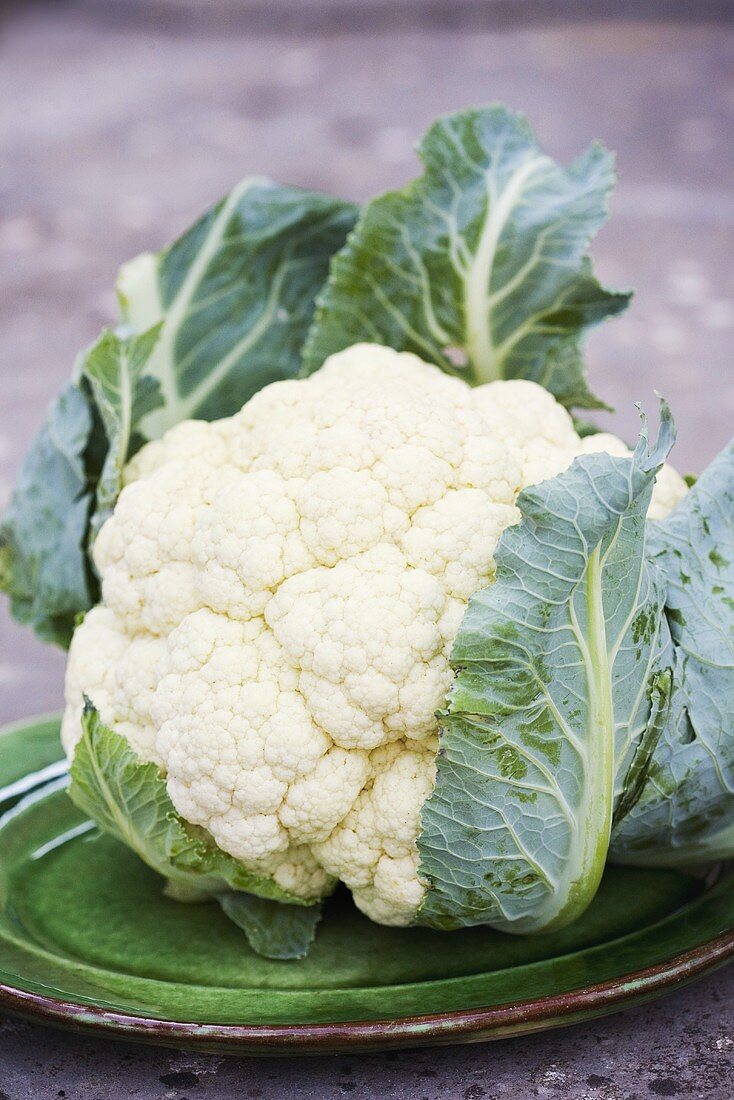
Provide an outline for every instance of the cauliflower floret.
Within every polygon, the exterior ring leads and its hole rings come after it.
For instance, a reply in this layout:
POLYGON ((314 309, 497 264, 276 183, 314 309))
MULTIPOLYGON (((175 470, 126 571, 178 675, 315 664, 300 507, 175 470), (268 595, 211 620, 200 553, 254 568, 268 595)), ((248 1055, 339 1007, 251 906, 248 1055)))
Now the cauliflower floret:
MULTIPOLYGON (((628 454, 620 440, 601 435, 580 441, 568 414, 544 389, 528 381, 497 382, 474 389, 414 356, 371 345, 358 345, 334 356, 308 380, 278 382, 257 393, 236 416, 213 423, 184 422, 141 450, 129 466, 116 510, 101 530, 94 550, 105 604, 91 611, 76 632, 69 655, 63 737, 69 756, 79 737, 83 694, 90 696, 105 721, 126 737, 138 755, 159 765, 175 808, 245 866, 304 899, 319 896, 336 876, 351 888, 356 904, 373 919, 391 925, 411 924, 424 895, 417 850, 421 808, 433 788, 438 744, 436 715, 451 684, 450 651, 470 596, 494 579, 494 555, 501 533, 520 518, 515 501, 522 488, 566 469, 576 455, 600 450, 628 454)), ((659 477, 650 514, 664 515, 686 491, 683 481, 667 466, 659 477)))
POLYGON ((492 578, 494 553, 502 531, 521 517, 514 504, 494 502, 483 490, 467 488, 450 490, 436 503, 417 510, 410 528, 400 541, 408 563, 416 569, 422 568, 441 579, 445 592, 465 602, 492 578))
POLYGON ((208 422, 191 420, 182 422, 169 430, 163 438, 152 442, 139 451, 127 465, 124 471, 124 483, 129 484, 153 472, 170 461, 179 457, 188 462, 196 459, 212 466, 220 466, 225 464, 229 459, 226 441, 217 425, 208 422))
POLYGON ((421 737, 434 728, 435 690, 445 693, 449 680, 444 659, 437 670, 438 683, 417 704, 412 714, 401 705, 401 692, 417 673, 424 678, 432 660, 443 652, 444 642, 439 623, 446 607, 447 592, 438 579, 421 569, 411 569, 397 547, 384 545, 341 562, 332 569, 311 570, 284 583, 269 603, 265 618, 293 665, 301 669, 300 689, 316 720, 338 744, 348 748, 373 747, 387 739, 386 728, 399 712, 406 734, 421 737))
POLYGON ((523 488, 555 476, 567 467, 578 446, 578 439, 570 415, 547 390, 532 382, 524 380, 510 380, 480 385, 474 392, 474 401, 494 437, 502 441, 513 453, 520 464, 523 488))
POLYGON ((66 692, 69 703, 63 716, 61 738, 64 749, 70 756, 79 736, 84 695, 93 691, 95 705, 105 713, 107 723, 127 739, 141 760, 162 763, 156 749, 156 729, 151 713, 166 644, 164 639, 147 633, 130 635, 122 627, 119 619, 109 608, 98 606, 89 611, 82 624, 75 633, 70 648, 66 681, 66 692))

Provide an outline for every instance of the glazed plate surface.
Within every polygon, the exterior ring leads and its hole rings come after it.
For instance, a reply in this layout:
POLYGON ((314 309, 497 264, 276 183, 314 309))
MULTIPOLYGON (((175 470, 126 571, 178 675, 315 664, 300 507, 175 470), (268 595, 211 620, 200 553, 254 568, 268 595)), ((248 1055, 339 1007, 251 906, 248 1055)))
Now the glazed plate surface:
POLYGON ((512 937, 481 928, 443 935, 422 929, 398 930, 375 926, 355 910, 345 893, 332 898, 309 958, 298 962, 273 962, 257 957, 215 904, 182 905, 162 897, 160 880, 121 844, 100 834, 67 799, 56 718, 31 720, 0 732, 0 1008, 72 1028, 174 1046, 254 1054, 293 1054, 486 1040, 572 1023, 641 1002, 690 981, 734 957, 734 878, 729 870, 713 882, 673 872, 610 868, 593 906, 575 926, 552 936, 512 937))

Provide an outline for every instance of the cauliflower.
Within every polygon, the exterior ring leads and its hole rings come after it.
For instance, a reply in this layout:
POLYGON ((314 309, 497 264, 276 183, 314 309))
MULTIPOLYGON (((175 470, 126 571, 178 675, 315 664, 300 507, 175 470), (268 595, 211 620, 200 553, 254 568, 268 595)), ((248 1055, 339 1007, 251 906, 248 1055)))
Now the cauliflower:
MULTIPOLYGON (((438 741, 435 711, 443 705, 452 679, 449 654, 470 596, 494 580, 494 551, 502 532, 520 518, 515 502, 521 489, 564 471, 577 455, 599 450, 627 455, 625 444, 607 434, 580 440, 565 409, 546 391, 530 381, 499 381, 473 388, 410 354, 363 343, 333 356, 308 380, 277 382, 260 391, 235 416, 210 423, 186 421, 143 449, 127 467, 125 487, 94 548, 104 598, 76 630, 69 656, 62 738, 70 757, 79 738, 83 695, 90 697, 104 722, 123 734, 140 759, 158 765, 175 808, 185 820, 208 831, 222 850, 299 898, 317 899, 337 877, 350 888, 357 906, 380 924, 411 924, 424 895, 416 847, 422 806, 433 789, 438 741)), ((666 466, 654 491, 651 515, 664 516, 687 491, 681 478, 666 466)))

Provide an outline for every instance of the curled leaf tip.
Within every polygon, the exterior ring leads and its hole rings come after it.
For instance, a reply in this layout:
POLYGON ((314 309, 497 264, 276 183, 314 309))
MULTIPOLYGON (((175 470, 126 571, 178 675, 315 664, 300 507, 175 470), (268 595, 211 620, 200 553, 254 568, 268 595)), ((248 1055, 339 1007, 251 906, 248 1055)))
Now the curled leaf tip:
POLYGON ((635 459, 641 470, 647 473, 658 470, 667 459, 675 443, 677 435, 677 429, 671 409, 666 399, 656 392, 659 401, 660 415, 660 420, 657 438, 651 446, 649 436, 649 421, 646 413, 640 402, 635 403, 642 425, 637 445, 635 449, 635 459))

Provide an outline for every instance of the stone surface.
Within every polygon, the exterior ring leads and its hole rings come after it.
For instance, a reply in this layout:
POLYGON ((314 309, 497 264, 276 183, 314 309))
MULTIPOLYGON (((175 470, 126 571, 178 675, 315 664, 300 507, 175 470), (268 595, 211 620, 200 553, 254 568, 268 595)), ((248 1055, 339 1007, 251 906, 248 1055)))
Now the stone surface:
MULTIPOLYGON (((205 18, 201 2, 68 2, 13 8, 5 18, 0 85, 0 373, 0 508, 7 500, 18 463, 47 403, 70 371, 74 355, 113 316, 113 278, 118 264, 142 249, 159 247, 242 176, 253 171, 360 199, 414 175, 413 141, 438 113, 496 98, 527 111, 548 151, 568 159, 596 136, 619 152, 620 181, 611 222, 594 246, 600 272, 611 285, 634 285, 638 295, 628 315, 593 334, 588 350, 595 387, 619 408, 618 431, 636 434, 635 399, 652 406, 654 386, 670 399, 679 424, 678 466, 688 471, 706 463, 731 435, 734 418, 734 27, 727 23, 557 22, 500 32, 478 4, 463 5, 398 3, 365 0, 351 29, 347 0, 320 9, 315 0, 301 0, 292 19, 282 19, 286 0, 267 4, 212 2, 205 18)), ((623 1017, 495 1046, 286 1063, 196 1057, 79 1039, 8 1020, 0 1029, 0 1100, 219 1097, 336 1097, 341 1095, 479 1100, 561 1096, 613 1100, 679 1095, 728 1100, 734 1093, 734 967, 693 988, 623 1017)), ((57 708, 61 700, 63 658, 11 623, 4 605, 0 609, 0 721, 57 708)), ((699 12, 725 11, 725 4, 702 3, 699 12)))

